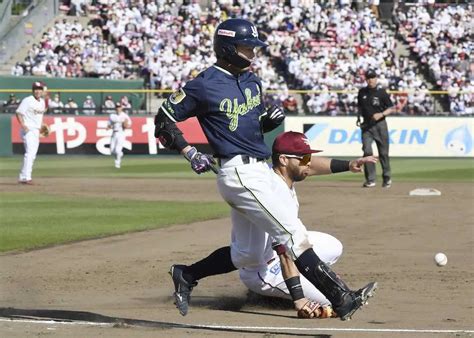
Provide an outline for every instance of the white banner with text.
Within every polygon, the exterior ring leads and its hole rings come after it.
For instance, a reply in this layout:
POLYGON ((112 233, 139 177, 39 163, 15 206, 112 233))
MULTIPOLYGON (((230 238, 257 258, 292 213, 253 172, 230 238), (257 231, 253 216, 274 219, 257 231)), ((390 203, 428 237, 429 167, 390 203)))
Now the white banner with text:
MULTIPOLYGON (((473 157, 473 126, 474 118, 426 117, 419 118, 411 117, 388 117, 387 121, 390 135, 390 156, 407 157, 473 157)), ((313 116, 311 117, 286 117, 285 122, 285 131, 304 132, 310 142, 312 148, 323 150, 322 156, 362 156, 361 129, 356 126, 356 117, 341 117, 313 116)), ((377 146, 373 143, 374 154, 377 154, 377 146)))

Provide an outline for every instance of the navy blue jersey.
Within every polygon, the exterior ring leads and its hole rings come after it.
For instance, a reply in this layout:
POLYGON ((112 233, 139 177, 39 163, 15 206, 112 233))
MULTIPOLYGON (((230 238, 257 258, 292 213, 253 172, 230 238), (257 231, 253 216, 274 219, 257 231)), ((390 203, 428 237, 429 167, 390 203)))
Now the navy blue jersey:
POLYGON ((172 94, 163 104, 161 108, 169 118, 175 122, 183 121, 191 117, 196 116, 209 142, 217 157, 228 158, 238 155, 247 155, 259 158, 268 158, 271 154, 264 141, 264 137, 260 125, 260 117, 264 112, 263 96, 261 83, 257 76, 250 72, 245 72, 237 76, 217 66, 213 66, 204 71, 178 91, 172 94))

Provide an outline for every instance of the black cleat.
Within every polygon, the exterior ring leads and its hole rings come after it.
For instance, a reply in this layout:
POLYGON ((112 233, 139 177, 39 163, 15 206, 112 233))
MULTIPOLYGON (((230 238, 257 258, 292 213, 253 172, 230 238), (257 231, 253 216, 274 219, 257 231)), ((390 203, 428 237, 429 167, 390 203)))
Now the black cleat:
POLYGON ((186 265, 172 265, 169 272, 173 280, 175 288, 175 292, 173 294, 175 299, 174 303, 178 309, 181 315, 184 316, 187 314, 190 300, 190 296, 193 289, 198 283, 196 281, 192 283, 187 282, 183 277, 183 269, 186 265))
POLYGON ((374 295, 374 291, 376 290, 377 286, 377 282, 373 282, 360 289, 356 291, 349 291, 343 296, 344 300, 342 304, 333 307, 335 311, 342 321, 350 320, 353 314, 364 305, 367 304, 367 300, 374 295))

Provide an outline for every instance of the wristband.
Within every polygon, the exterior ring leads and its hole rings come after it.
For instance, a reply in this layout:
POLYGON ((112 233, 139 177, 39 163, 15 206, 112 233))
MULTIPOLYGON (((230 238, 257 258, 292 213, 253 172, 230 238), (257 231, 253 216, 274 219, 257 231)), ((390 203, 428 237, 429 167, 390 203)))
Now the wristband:
POLYGON ((344 160, 332 159, 330 164, 330 168, 332 173, 336 173, 348 171, 351 169, 349 167, 350 161, 344 160))
POLYGON ((196 155, 197 151, 198 150, 194 147, 191 147, 190 150, 187 151, 184 155, 185 158, 190 162, 195 155, 196 155))
POLYGON ((300 284, 300 279, 299 275, 294 277, 288 278, 285 282, 293 301, 296 301, 300 299, 304 298, 304 295, 301 283, 300 284))
POLYGON ((285 246, 281 244, 280 244, 273 246, 273 250, 276 251, 277 255, 280 255, 285 254, 286 250, 285 246))

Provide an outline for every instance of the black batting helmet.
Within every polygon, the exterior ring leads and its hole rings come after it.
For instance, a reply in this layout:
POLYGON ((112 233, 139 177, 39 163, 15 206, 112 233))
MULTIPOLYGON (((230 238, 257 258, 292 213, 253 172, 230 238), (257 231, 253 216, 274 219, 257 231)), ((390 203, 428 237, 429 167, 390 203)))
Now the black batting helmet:
POLYGON ((236 49, 236 45, 242 45, 254 47, 265 47, 268 45, 258 38, 258 34, 256 26, 247 20, 235 18, 236 19, 229 19, 219 24, 215 30, 213 47, 218 59, 225 59, 233 65, 239 68, 245 68, 250 65, 250 61, 238 55, 236 49))

